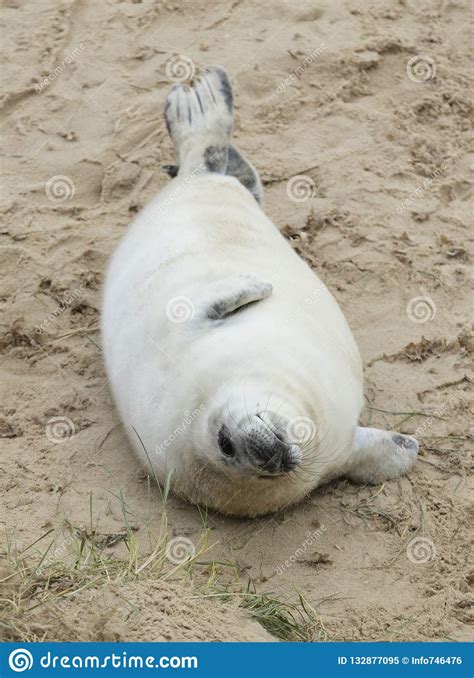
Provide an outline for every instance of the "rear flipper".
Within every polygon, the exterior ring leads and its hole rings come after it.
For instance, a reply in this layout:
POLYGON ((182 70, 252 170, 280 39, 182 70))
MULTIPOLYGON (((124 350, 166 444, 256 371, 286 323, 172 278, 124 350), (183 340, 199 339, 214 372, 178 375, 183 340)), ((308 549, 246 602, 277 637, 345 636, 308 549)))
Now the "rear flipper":
MULTIPOLYGON (((260 205, 263 201, 263 187, 258 173, 254 166, 232 145, 228 146, 228 158, 227 167, 225 173, 228 176, 233 176, 237 178, 243 186, 249 190, 260 205)), ((179 172, 179 165, 165 165, 161 168, 172 178, 176 177, 179 172)))
POLYGON ((249 190, 259 204, 262 204, 263 198, 263 189, 261 181, 257 171, 254 167, 234 146, 230 145, 229 148, 228 163, 226 171, 226 175, 233 176, 237 178, 243 186, 249 190))
POLYGON ((234 176, 252 193, 258 202, 262 201, 263 192, 260 179, 255 169, 230 142, 233 120, 233 95, 229 79, 224 69, 218 66, 211 66, 206 68, 193 79, 192 83, 175 85, 168 95, 165 107, 165 118, 168 131, 174 143, 178 159, 178 165, 167 165, 162 168, 172 177, 182 174, 212 172, 234 176))
POLYGON ((413 465, 417 457, 419 446, 415 438, 402 434, 371 428, 357 427, 354 437, 352 454, 345 470, 345 475, 356 482, 375 484, 394 479, 408 472, 413 465))

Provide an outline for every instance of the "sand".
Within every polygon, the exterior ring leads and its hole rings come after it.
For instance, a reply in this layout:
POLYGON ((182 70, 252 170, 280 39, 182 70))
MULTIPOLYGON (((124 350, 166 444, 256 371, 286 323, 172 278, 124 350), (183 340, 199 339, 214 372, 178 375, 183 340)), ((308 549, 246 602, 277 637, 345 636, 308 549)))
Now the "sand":
MULTIPOLYGON (((149 499, 146 479, 137 467, 111 401, 102 364, 99 333, 100 291, 108 258, 135 213, 169 180, 159 167, 174 160, 161 113, 169 83, 165 66, 171 57, 183 54, 197 64, 220 63, 230 72, 236 95, 236 143, 255 163, 265 184, 267 213, 335 294, 358 340, 365 367, 367 407, 362 422, 418 435, 422 445, 420 459, 408 477, 376 487, 359 487, 340 480, 318 490, 299 506, 259 520, 235 520, 203 512, 172 497, 167 508, 170 534, 198 542, 205 522, 213 545, 206 558, 237 563, 241 579, 290 601, 301 591, 317 612, 329 640, 433 640, 469 638, 474 578, 468 562, 472 436, 472 218, 470 192, 474 155, 469 149, 469 3, 462 0, 424 3, 392 0, 295 2, 234 0, 204 2, 5 0, 2 11, 2 138, 4 150, 1 243, 2 302, 0 339, 3 391, 0 524, 10 548, 22 549, 50 529, 63 529, 66 520, 89 526, 91 506, 95 528, 103 535, 123 531, 124 518, 117 494, 122 491, 140 540, 142 515, 158 526, 162 508, 157 491, 149 499)), ((207 600, 187 606, 181 585, 127 584, 143 621, 133 624, 126 614, 101 623, 93 602, 118 593, 108 588, 63 602, 53 634, 56 640, 71 639, 71 620, 81 618, 81 639, 262 639, 263 630, 242 611, 207 600), (167 623, 151 608, 175 597, 167 623), (181 628, 186 613, 190 628, 181 628)), ((44 610, 45 627, 53 612, 44 610)))

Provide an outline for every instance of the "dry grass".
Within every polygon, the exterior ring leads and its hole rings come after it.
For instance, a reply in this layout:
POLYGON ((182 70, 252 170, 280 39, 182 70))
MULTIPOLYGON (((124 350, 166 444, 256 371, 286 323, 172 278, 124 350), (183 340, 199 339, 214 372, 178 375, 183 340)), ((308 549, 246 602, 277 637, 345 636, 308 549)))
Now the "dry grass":
POLYGON ((268 631, 280 640, 309 641, 322 638, 324 630, 318 616, 301 594, 294 602, 284 602, 269 592, 258 592, 254 582, 241 582, 237 564, 209 559, 209 531, 204 529, 192 555, 184 563, 172 564, 167 555, 167 546, 170 540, 166 507, 170 483, 160 490, 163 510, 160 527, 157 536, 145 525, 139 525, 147 531, 147 548, 136 538, 137 527, 129 524, 129 509, 122 494, 116 495, 120 501, 126 527, 123 532, 112 534, 100 534, 93 522, 92 498, 90 504, 90 526, 75 525, 67 521, 63 530, 49 530, 32 543, 23 548, 17 548, 10 537, 6 539, 0 558, 0 638, 13 641, 58 640, 62 638, 50 638, 45 628, 44 635, 38 634, 38 618, 51 609, 58 610, 65 599, 76 597, 88 589, 97 590, 110 584, 121 585, 139 581, 160 581, 184 582, 191 587, 193 597, 211 600, 215 599, 217 605, 230 600, 235 601, 268 631))

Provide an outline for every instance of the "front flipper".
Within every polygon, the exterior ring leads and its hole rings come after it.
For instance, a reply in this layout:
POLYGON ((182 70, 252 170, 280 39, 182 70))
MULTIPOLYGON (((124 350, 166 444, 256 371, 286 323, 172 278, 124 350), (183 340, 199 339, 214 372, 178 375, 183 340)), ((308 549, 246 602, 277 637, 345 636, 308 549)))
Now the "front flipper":
POLYGON ((365 483, 376 484, 397 478, 410 470, 417 457, 419 446, 415 438, 398 433, 371 428, 357 427, 354 437, 352 454, 348 461, 348 465, 345 471, 345 475, 352 480, 365 483))
POLYGON ((205 319, 216 321, 224 320, 227 317, 246 306, 252 303, 260 301, 268 297, 272 294, 273 289, 271 284, 263 282, 251 276, 241 276, 223 280, 213 284, 206 297, 207 297, 202 306, 205 319))

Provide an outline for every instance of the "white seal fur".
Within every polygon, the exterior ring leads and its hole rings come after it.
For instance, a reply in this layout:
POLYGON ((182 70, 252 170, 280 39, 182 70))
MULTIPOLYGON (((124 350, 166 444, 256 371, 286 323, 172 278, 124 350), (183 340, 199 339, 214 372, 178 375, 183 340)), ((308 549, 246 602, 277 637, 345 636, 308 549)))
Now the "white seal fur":
POLYGON ((357 346, 342 312, 328 289, 298 256, 261 209, 261 183, 253 166, 229 143, 232 126, 232 92, 224 69, 208 66, 191 85, 177 85, 170 91, 165 110, 166 123, 177 150, 178 165, 167 169, 175 177, 134 220, 114 254, 107 273, 103 300, 102 337, 107 373, 117 408, 140 461, 163 483, 170 473, 174 491, 194 502, 234 515, 251 516, 272 512, 302 498, 320 483, 341 475, 363 483, 379 483, 408 471, 417 456, 418 443, 409 436, 357 426, 363 403, 362 367, 357 346))

